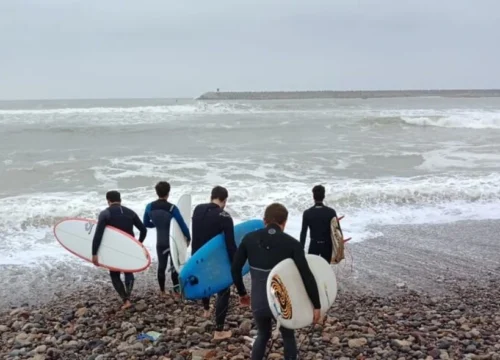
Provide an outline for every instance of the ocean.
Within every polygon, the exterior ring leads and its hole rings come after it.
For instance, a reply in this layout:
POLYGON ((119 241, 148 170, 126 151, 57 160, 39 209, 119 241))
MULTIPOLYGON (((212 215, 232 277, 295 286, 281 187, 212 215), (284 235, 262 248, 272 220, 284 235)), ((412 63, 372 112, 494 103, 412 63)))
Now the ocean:
MULTIPOLYGON (((290 212, 286 231, 297 238, 300 232, 302 212, 312 205, 312 186, 323 183, 327 192, 326 203, 345 216, 341 223, 346 237, 352 237, 352 242, 362 243, 383 235, 383 225, 452 224, 462 220, 500 219, 500 98, 468 98, 414 97, 413 98, 244 101, 149 100, 77 100, 0 102, 0 265, 51 268, 59 263, 80 265, 84 262, 64 250, 53 236, 53 224, 65 217, 95 217, 106 207, 105 192, 114 188, 122 193, 123 204, 135 210, 141 218, 147 203, 155 199, 154 184, 163 179, 172 184, 170 200, 174 202, 185 192, 193 195, 193 204, 208 202, 211 188, 216 185, 227 186, 229 193, 227 208, 236 223, 252 218, 261 218, 266 206, 272 202, 282 202, 290 212)), ((150 230, 145 243, 155 259, 155 231, 150 230)))

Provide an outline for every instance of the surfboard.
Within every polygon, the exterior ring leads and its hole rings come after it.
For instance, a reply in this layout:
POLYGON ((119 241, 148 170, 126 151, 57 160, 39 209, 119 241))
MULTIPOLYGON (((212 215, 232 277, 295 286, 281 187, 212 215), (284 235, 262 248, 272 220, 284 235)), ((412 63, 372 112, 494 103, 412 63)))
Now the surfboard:
MULTIPOLYGON (((99 266, 112 271, 127 272, 140 272, 148 268, 151 263, 151 258, 147 249, 137 240, 132 236, 120 230, 110 226, 106 226, 98 253, 99 266)), ((69 218, 61 221, 54 226, 54 235, 56 239, 67 251, 88 262, 92 262, 92 242, 97 226, 97 221, 95 220, 80 218, 69 218)))
MULTIPOLYGON (((176 271, 179 273, 186 262, 187 250, 188 246, 187 241, 178 223, 175 219, 171 222, 170 237, 169 243, 170 245, 171 262, 176 271)), ((191 195, 187 194, 183 194, 178 201, 176 205, 188 228, 190 228, 191 216, 191 195)))
POLYGON ((343 234, 340 228, 339 222, 345 217, 343 215, 337 219, 335 216, 331 221, 330 226, 331 233, 332 249, 332 254, 330 262, 332 264, 337 264, 341 262, 345 258, 344 251, 344 243, 351 239, 344 240, 343 234))
MULTIPOLYGON (((289 329, 297 329, 305 327, 312 324, 313 320, 313 306, 308 296, 303 281, 293 259, 285 259, 279 263, 271 270, 266 284, 267 290, 267 299, 273 315, 280 325, 289 329)), ((321 257, 316 255, 307 254, 306 259, 317 283, 320 298, 321 310, 321 315, 324 316, 335 300, 337 295, 337 285, 335 273, 329 263, 321 257)))
MULTIPOLYGON (((179 281, 184 298, 189 300, 200 299, 214 294, 230 286, 233 282, 231 271, 231 265, 227 253, 224 234, 221 233, 210 240, 190 257, 182 269, 179 275, 179 281)), ((243 238, 248 233, 265 227, 263 221, 255 219, 243 222, 234 226, 234 232, 236 245, 239 246, 243 238)), ((250 269, 249 265, 247 260, 242 270, 242 276, 246 275, 250 269)))

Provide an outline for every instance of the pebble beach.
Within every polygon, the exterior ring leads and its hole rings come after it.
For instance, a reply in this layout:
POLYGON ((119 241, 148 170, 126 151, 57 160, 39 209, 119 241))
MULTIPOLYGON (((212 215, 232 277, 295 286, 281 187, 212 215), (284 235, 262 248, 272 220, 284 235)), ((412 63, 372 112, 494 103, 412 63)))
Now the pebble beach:
MULTIPOLYGON (((500 279, 498 265, 488 259, 499 259, 491 249, 498 247, 495 237, 500 227, 499 221, 451 223, 448 229, 438 226, 402 227, 384 230, 388 237, 348 246, 348 257, 336 269, 339 291, 336 301, 328 313, 323 324, 301 329, 296 334, 300 359, 500 359, 500 279), (476 247, 470 242, 468 252, 459 253, 450 261, 445 252, 467 243, 472 231, 481 240, 476 247), (427 267, 422 266, 420 271, 406 271, 418 266, 415 247, 426 249, 432 246, 434 250, 426 256, 427 267), (391 241, 398 241, 400 254, 413 252, 413 256, 395 258, 391 241), (400 239, 409 234, 421 234, 418 244, 400 239), (373 268, 380 274, 378 279, 372 276, 373 268), (389 269, 393 269, 392 275, 382 276, 389 269)), ((0 316, 0 358, 5 359, 91 359, 95 360, 118 359, 219 359, 242 360, 250 358, 251 342, 256 333, 249 308, 241 308, 234 293, 225 326, 233 331, 232 339, 217 342, 212 341, 213 319, 202 318, 201 304, 169 296, 160 299, 157 289, 154 264, 144 274, 138 275, 133 295, 134 308, 122 311, 117 296, 102 270, 91 268, 79 275, 90 279, 98 274, 96 283, 81 282, 66 292, 60 285, 57 293, 47 284, 37 290, 44 301, 5 306, 0 316), (148 338, 143 335, 156 332, 158 339, 148 338), (43 293, 52 294, 50 300, 43 293)), ((278 335, 269 352, 269 359, 282 359, 284 351, 278 335)))

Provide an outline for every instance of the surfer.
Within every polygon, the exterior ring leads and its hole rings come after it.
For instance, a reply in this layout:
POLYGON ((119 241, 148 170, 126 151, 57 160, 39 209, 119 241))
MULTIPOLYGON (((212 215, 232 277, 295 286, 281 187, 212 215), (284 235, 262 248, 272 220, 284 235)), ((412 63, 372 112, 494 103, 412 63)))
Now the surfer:
MULTIPOLYGON (((169 183, 165 181, 161 181, 156 184, 155 189, 158 199, 148 204, 145 209, 143 220, 146 227, 151 228, 156 228, 157 232, 157 240, 156 247, 158 259, 158 263, 157 276, 161 294, 165 296, 165 283, 166 277, 165 275, 170 254, 170 226, 172 218, 176 220, 188 242, 191 240, 189 230, 177 206, 167 201, 168 199, 171 187, 169 183)), ((173 267, 171 273, 171 278, 174 288, 174 292, 177 296, 180 294, 178 274, 173 267)))
POLYGON ((329 263, 331 262, 333 248, 331 236, 331 222, 334 217, 338 217, 334 209, 323 204, 325 196, 325 188, 321 185, 315 185, 312 190, 315 205, 303 212, 302 227, 300 235, 300 243, 304 248, 308 227, 310 231, 310 241, 308 253, 321 256, 329 263))
MULTIPOLYGON (((320 300, 316 281, 308 265, 303 248, 298 241, 284 232, 288 216, 288 211, 283 205, 275 203, 268 206, 265 211, 264 218, 265 228, 248 233, 243 239, 236 253, 232 267, 232 277, 240 298, 241 306, 248 306, 250 302, 253 315, 258 331, 257 337, 252 348, 251 360, 263 360, 267 343, 271 336, 273 316, 268 303, 266 286, 269 273, 279 262, 292 257, 298 269, 308 295, 314 307, 313 314, 313 322, 318 323, 320 319, 320 300), (250 266, 251 282, 251 301, 247 293, 243 281, 242 270, 247 260, 250 266)), ((297 348, 294 330, 280 327, 280 331, 283 339, 284 353, 284 359, 297 359, 297 348)))
MULTIPOLYGON (((224 233, 227 252, 231 263, 237 248, 234 238, 234 226, 232 218, 224 209, 228 196, 228 192, 226 188, 219 186, 215 186, 211 192, 211 202, 197 205, 194 210, 192 220, 192 253, 193 255, 205 244, 214 237, 221 233, 224 233)), ((215 327, 214 340, 221 340, 232 336, 232 331, 223 331, 229 304, 230 296, 230 287, 219 292, 217 296, 215 311, 215 327)), ((204 310, 204 317, 210 317, 210 297, 202 299, 204 310)))
MULTIPOLYGON (((92 244, 92 262, 97 266, 99 265, 98 258, 98 252, 102 239, 104 231, 106 226, 112 226, 134 237, 135 235, 133 229, 134 225, 140 231, 139 242, 143 243, 147 234, 147 230, 136 213, 132 210, 126 207, 121 205, 121 194, 117 191, 107 191, 106 196, 108 207, 99 213, 98 221, 92 244)), ((128 308, 132 305, 130 301, 130 297, 133 287, 134 281, 134 277, 133 273, 124 273, 125 279, 125 287, 120 277, 121 273, 116 271, 110 271, 110 276, 115 289, 124 302, 122 309, 128 308)))

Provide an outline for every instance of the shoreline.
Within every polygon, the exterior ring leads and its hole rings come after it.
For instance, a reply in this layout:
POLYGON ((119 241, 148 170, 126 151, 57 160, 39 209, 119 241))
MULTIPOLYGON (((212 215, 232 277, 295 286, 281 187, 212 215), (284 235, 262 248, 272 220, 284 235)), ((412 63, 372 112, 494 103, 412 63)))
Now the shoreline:
POLYGON ((500 89, 444 89, 442 90, 356 90, 336 91, 332 90, 314 91, 262 91, 206 92, 195 99, 198 100, 294 100, 317 99, 363 99, 386 98, 419 97, 437 97, 460 98, 499 97, 500 97, 500 89))
MULTIPOLYGON (((423 294, 444 295, 457 284, 487 284, 486 278, 493 276, 500 278, 500 264, 498 260, 500 245, 496 239, 500 229, 500 220, 467 220, 447 224, 397 225, 373 227, 374 231, 381 232, 383 236, 359 242, 347 243, 345 259, 340 264, 333 266, 341 290, 359 294, 369 294, 379 296, 390 296, 404 287, 423 294)), ((89 285, 102 284, 106 287, 111 285, 108 271, 75 258, 71 263, 57 262, 50 265, 31 266, 9 265, 0 265, 3 276, 3 290, 0 294, 0 311, 25 304, 29 306, 42 306, 53 298, 89 285)), ((145 291, 157 287, 156 270, 156 259, 153 259, 152 264, 147 270, 136 274, 135 291, 145 291)), ((245 275, 244 280, 246 285, 250 286, 250 275, 245 275)), ((170 274, 167 273, 166 285, 171 287, 170 274)))

